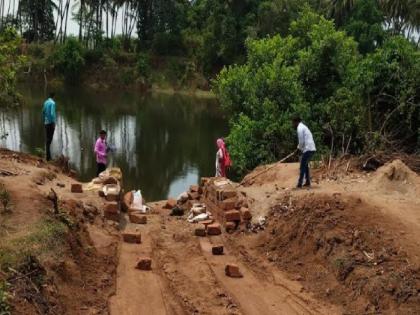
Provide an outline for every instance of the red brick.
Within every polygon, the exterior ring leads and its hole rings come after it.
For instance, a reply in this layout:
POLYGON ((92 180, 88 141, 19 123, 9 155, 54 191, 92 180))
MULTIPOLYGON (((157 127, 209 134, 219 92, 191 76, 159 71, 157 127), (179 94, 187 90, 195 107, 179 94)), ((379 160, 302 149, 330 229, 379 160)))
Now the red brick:
POLYGON ((133 201, 133 194, 131 190, 130 192, 128 192, 124 195, 122 203, 122 207, 124 211, 128 211, 133 201))
POLYGON ((220 235, 221 233, 221 227, 219 223, 212 223, 214 224, 209 224, 207 227, 207 234, 210 235, 220 235))
POLYGON ((229 210, 224 213, 224 218, 226 222, 237 222, 241 220, 241 218, 240 211, 236 210, 229 210))
POLYGON ((117 202, 106 202, 104 208, 104 215, 106 219, 116 221, 118 222, 119 220, 119 207, 117 202))
POLYGON ((225 268, 225 272, 226 276, 234 278, 242 278, 243 276, 243 275, 240 271, 238 266, 234 264, 227 264, 225 268))
POLYGON ((198 236, 202 237, 206 236, 206 227, 203 225, 198 226, 200 227, 196 227, 194 232, 195 236, 198 236))
POLYGON ((174 199, 168 199, 164 207, 165 209, 169 209, 171 210, 177 206, 177 201, 174 199))
POLYGON ((140 257, 138 260, 136 267, 136 268, 140 270, 144 270, 147 271, 152 269, 152 262, 151 258, 147 257, 140 257))
POLYGON ((240 211, 241 213, 242 219, 248 221, 252 219, 252 215, 249 209, 244 207, 242 207, 240 211))
POLYGON ((220 203, 220 205, 223 210, 230 210, 235 209, 236 204, 237 200, 236 198, 232 198, 224 200, 220 203))
POLYGON ((138 224, 147 224, 147 216, 138 213, 132 212, 130 213, 129 214, 129 219, 131 223, 138 224))
POLYGON ((225 225, 225 230, 228 232, 233 232, 236 228, 236 224, 233 222, 226 222, 225 225))
POLYGON ((83 189, 81 184, 77 183, 73 183, 71 186, 71 192, 74 193, 83 193, 83 189))
POLYGON ((137 232, 123 232, 122 235, 124 242, 128 243, 132 243, 139 244, 141 243, 141 233, 137 232))
POLYGON ((224 249, 223 245, 216 245, 212 247, 212 254, 215 255, 223 255, 224 251, 224 249))

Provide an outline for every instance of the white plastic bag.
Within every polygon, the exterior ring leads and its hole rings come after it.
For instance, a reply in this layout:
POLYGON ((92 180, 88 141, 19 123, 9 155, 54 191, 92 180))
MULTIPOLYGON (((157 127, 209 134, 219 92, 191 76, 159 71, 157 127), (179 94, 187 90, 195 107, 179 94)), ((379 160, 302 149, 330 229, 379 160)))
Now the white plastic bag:
POLYGON ((136 190, 138 191, 133 191, 133 200, 131 208, 132 208, 139 211, 143 211, 143 200, 142 195, 140 190, 136 190))

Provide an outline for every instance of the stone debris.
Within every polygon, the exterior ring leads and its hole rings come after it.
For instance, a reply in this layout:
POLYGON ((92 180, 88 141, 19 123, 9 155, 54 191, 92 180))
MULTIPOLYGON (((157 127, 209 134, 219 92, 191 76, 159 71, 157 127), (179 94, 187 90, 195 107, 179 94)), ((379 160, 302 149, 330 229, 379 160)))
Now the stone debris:
POLYGON ((83 193, 83 189, 81 184, 77 183, 73 183, 71 186, 71 192, 74 193, 83 193))
POLYGON ((236 278, 242 278, 243 276, 243 275, 240 271, 239 266, 235 264, 227 264, 225 268, 225 275, 229 277, 236 278))
POLYGON ((136 268, 140 270, 148 271, 152 269, 152 262, 151 258, 147 257, 143 257, 139 258, 137 263, 136 268))
POLYGON ((212 254, 215 255, 223 255, 224 251, 224 249, 223 245, 216 245, 212 247, 212 254))
POLYGON ((132 213, 129 213, 129 220, 131 223, 138 224, 147 224, 147 216, 144 215, 139 213, 134 212, 130 212, 132 213))
POLYGON ((122 234, 123 240, 124 242, 134 244, 140 244, 141 242, 141 233, 139 232, 123 232, 122 234))

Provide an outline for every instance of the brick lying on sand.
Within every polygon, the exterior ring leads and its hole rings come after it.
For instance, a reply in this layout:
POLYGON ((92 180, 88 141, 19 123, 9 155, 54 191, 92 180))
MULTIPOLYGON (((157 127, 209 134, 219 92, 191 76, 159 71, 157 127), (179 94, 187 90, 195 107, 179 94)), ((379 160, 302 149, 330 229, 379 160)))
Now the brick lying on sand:
POLYGON ((225 268, 225 275, 229 277, 236 278, 242 278, 243 276, 239 269, 239 266, 235 264, 227 264, 225 268))
POLYGON ((198 236, 202 237, 206 236, 206 227, 203 225, 198 226, 200 227, 196 227, 194 232, 195 236, 198 236))
POLYGON ((140 244, 141 242, 141 233, 137 232, 123 232, 122 235, 124 242, 129 243, 136 244, 140 244))
POLYGON ((137 262, 136 268, 140 270, 144 270, 147 271, 152 269, 152 262, 151 258, 147 257, 140 257, 137 262))
POLYGON ((71 186, 71 192, 74 193, 83 193, 83 189, 81 184, 77 183, 73 183, 71 186))
POLYGON ((138 224, 147 224, 147 216, 144 215, 139 213, 131 212, 129 214, 129 219, 131 223, 138 224))
POLYGON ((215 255, 223 255, 224 251, 224 249, 223 245, 216 245, 212 247, 212 254, 215 255))
POLYGON ((210 235, 220 235, 221 233, 221 227, 219 223, 212 223, 207 226, 207 234, 210 235))

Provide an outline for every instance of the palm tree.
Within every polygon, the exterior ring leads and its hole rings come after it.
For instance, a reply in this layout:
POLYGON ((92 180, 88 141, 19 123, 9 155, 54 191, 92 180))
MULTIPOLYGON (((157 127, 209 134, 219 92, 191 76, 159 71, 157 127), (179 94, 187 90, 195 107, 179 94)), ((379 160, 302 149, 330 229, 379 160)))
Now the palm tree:
POLYGON ((339 26, 343 25, 347 17, 348 17, 352 10, 357 0, 332 0, 331 3, 329 10, 329 17, 333 18, 334 19, 337 26, 339 26))

